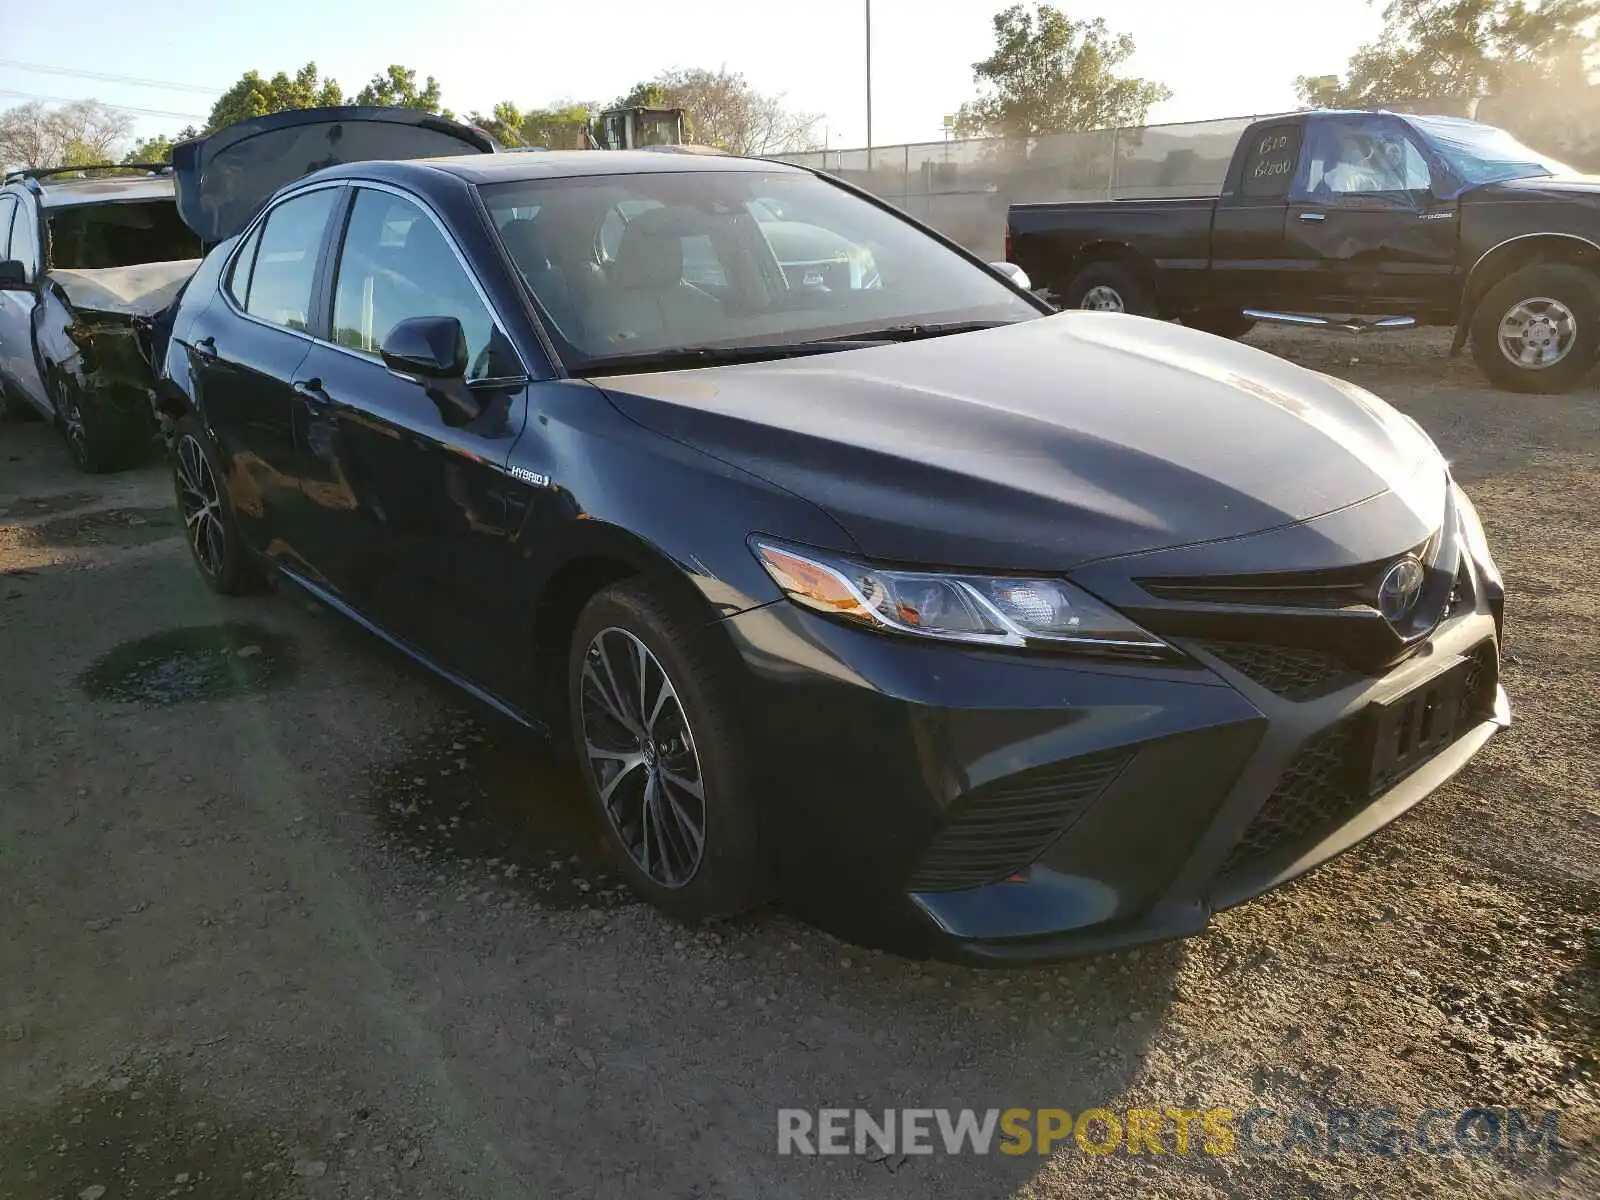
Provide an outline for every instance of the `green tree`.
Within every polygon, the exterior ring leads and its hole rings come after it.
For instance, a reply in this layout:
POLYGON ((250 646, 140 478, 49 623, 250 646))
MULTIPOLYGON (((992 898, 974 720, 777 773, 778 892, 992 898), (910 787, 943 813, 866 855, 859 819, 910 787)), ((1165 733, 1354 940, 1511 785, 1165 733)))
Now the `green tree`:
POLYGON ((469 113, 466 119, 468 123, 485 130, 504 146, 513 148, 525 145, 521 131, 523 116, 515 103, 510 101, 503 101, 496 104, 488 116, 478 112, 469 113))
POLYGON ((215 102, 208 119, 205 131, 210 132, 242 120, 288 110, 340 105, 346 102, 338 83, 332 79, 321 79, 315 62, 309 62, 292 77, 282 71, 266 80, 256 71, 247 72, 215 102))
POLYGON ((1361 48, 1351 57, 1344 76, 1302 76, 1295 82, 1302 102, 1312 107, 1393 107, 1429 101, 1457 101, 1466 104, 1479 97, 1538 92, 1588 84, 1585 60, 1596 48, 1595 26, 1600 16, 1600 0, 1390 0, 1383 11, 1384 29, 1378 40, 1361 48))
POLYGON ((542 108, 530 110, 524 114, 520 127, 520 135, 525 145, 542 146, 551 149, 572 149, 581 147, 584 133, 589 127, 591 116, 590 104, 562 102, 542 108))
POLYGON ((665 86, 658 80, 639 82, 628 92, 616 100, 611 107, 618 108, 649 107, 668 107, 668 101, 665 86))
POLYGON ((121 161, 126 164, 170 163, 173 147, 176 143, 200 136, 200 130, 191 124, 171 137, 163 134, 136 141, 121 161))
POLYGON ((1102 19, 1074 21, 1054 7, 1042 4, 1031 10, 1017 3, 994 16, 995 48, 989 57, 974 64, 974 79, 985 92, 959 108, 954 129, 958 136, 1002 135, 1020 137, 1144 124, 1150 106, 1172 96, 1165 85, 1116 73, 1136 50, 1131 36, 1112 33, 1102 19))
POLYGON ((416 70, 392 63, 385 71, 375 76, 354 98, 354 104, 399 107, 416 109, 449 117, 454 115, 443 107, 440 84, 430 74, 422 87, 417 86, 416 70))

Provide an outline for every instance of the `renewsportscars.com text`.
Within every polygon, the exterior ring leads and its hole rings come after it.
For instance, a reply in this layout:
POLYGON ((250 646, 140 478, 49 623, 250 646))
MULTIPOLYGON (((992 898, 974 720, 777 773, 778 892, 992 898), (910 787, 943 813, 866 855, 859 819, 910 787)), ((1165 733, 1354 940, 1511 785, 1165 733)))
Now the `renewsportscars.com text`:
POLYGON ((1514 1158, 1559 1152, 1558 1111, 1510 1108, 1428 1109, 1409 1119, 1393 1108, 1346 1108, 1278 1110, 1261 1107, 1241 1111, 1218 1107, 1205 1109, 1171 1108, 1087 1109, 1075 1114, 1064 1109, 781 1109, 777 1116, 778 1153, 785 1155, 968 1154, 1046 1155, 1061 1149, 1093 1154, 1328 1155, 1490 1155, 1502 1150, 1514 1158))

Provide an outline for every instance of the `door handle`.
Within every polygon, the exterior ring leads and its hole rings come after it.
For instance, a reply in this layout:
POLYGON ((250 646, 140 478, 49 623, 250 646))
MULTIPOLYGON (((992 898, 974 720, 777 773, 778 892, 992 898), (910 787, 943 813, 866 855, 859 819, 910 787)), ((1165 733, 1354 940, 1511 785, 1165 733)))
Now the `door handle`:
POLYGON ((297 380, 292 385, 293 391, 315 406, 325 406, 332 403, 332 398, 323 388, 321 378, 313 378, 304 380, 297 380))
POLYGON ((1321 212, 1315 212, 1310 211, 1298 213, 1298 219, 1305 222, 1321 222, 1326 219, 1326 215, 1321 212))
POLYGON ((214 337, 208 336, 194 343, 193 348, 197 355, 206 359, 214 359, 218 356, 214 337))

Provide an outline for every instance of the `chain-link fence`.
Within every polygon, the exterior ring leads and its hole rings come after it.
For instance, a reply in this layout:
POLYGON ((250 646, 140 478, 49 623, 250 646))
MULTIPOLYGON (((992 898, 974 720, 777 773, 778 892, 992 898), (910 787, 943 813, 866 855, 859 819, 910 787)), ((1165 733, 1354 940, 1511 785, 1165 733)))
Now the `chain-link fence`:
MULTIPOLYGON (((823 151, 779 156, 786 161, 821 169, 875 193, 991 261, 1002 257, 1006 209, 1013 202, 1217 195, 1220 191, 1237 141, 1247 126, 1271 113, 1214 120, 1062 134, 1028 139, 984 138, 887 146, 866 150, 823 151)), ((1406 106, 1415 110, 1466 116, 1457 101, 1406 106)))

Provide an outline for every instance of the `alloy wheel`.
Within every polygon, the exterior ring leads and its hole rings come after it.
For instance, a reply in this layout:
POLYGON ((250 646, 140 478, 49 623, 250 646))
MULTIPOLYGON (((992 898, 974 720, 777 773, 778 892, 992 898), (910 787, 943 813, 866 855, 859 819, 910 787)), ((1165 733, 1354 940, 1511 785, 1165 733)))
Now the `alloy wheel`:
POLYGON ((1540 370, 1554 366, 1564 360, 1571 351, 1577 339, 1577 317, 1565 303, 1548 297, 1529 297, 1514 304, 1502 317, 1498 331, 1499 348, 1506 359, 1521 369, 1540 370))
POLYGON ((220 576, 226 561, 227 534, 222 518, 220 493, 210 463, 194 435, 184 434, 175 447, 175 465, 180 507, 193 553, 202 570, 212 577, 220 576))
POLYGON ((673 890, 692 881, 704 857, 706 817, 703 776, 694 738, 679 695, 659 660, 640 639, 626 630, 609 626, 595 635, 584 653, 580 692, 580 717, 587 765, 610 824, 635 865, 656 884, 673 890))
POLYGON ((1080 303, 1080 309, 1097 311, 1118 312, 1126 311, 1125 304, 1121 294, 1108 285, 1101 284, 1090 287, 1085 293, 1080 303))
POLYGON ((68 444, 70 454, 79 468, 87 468, 90 458, 88 434, 83 416, 72 386, 62 381, 55 390, 55 394, 59 399, 58 414, 63 434, 68 444))

